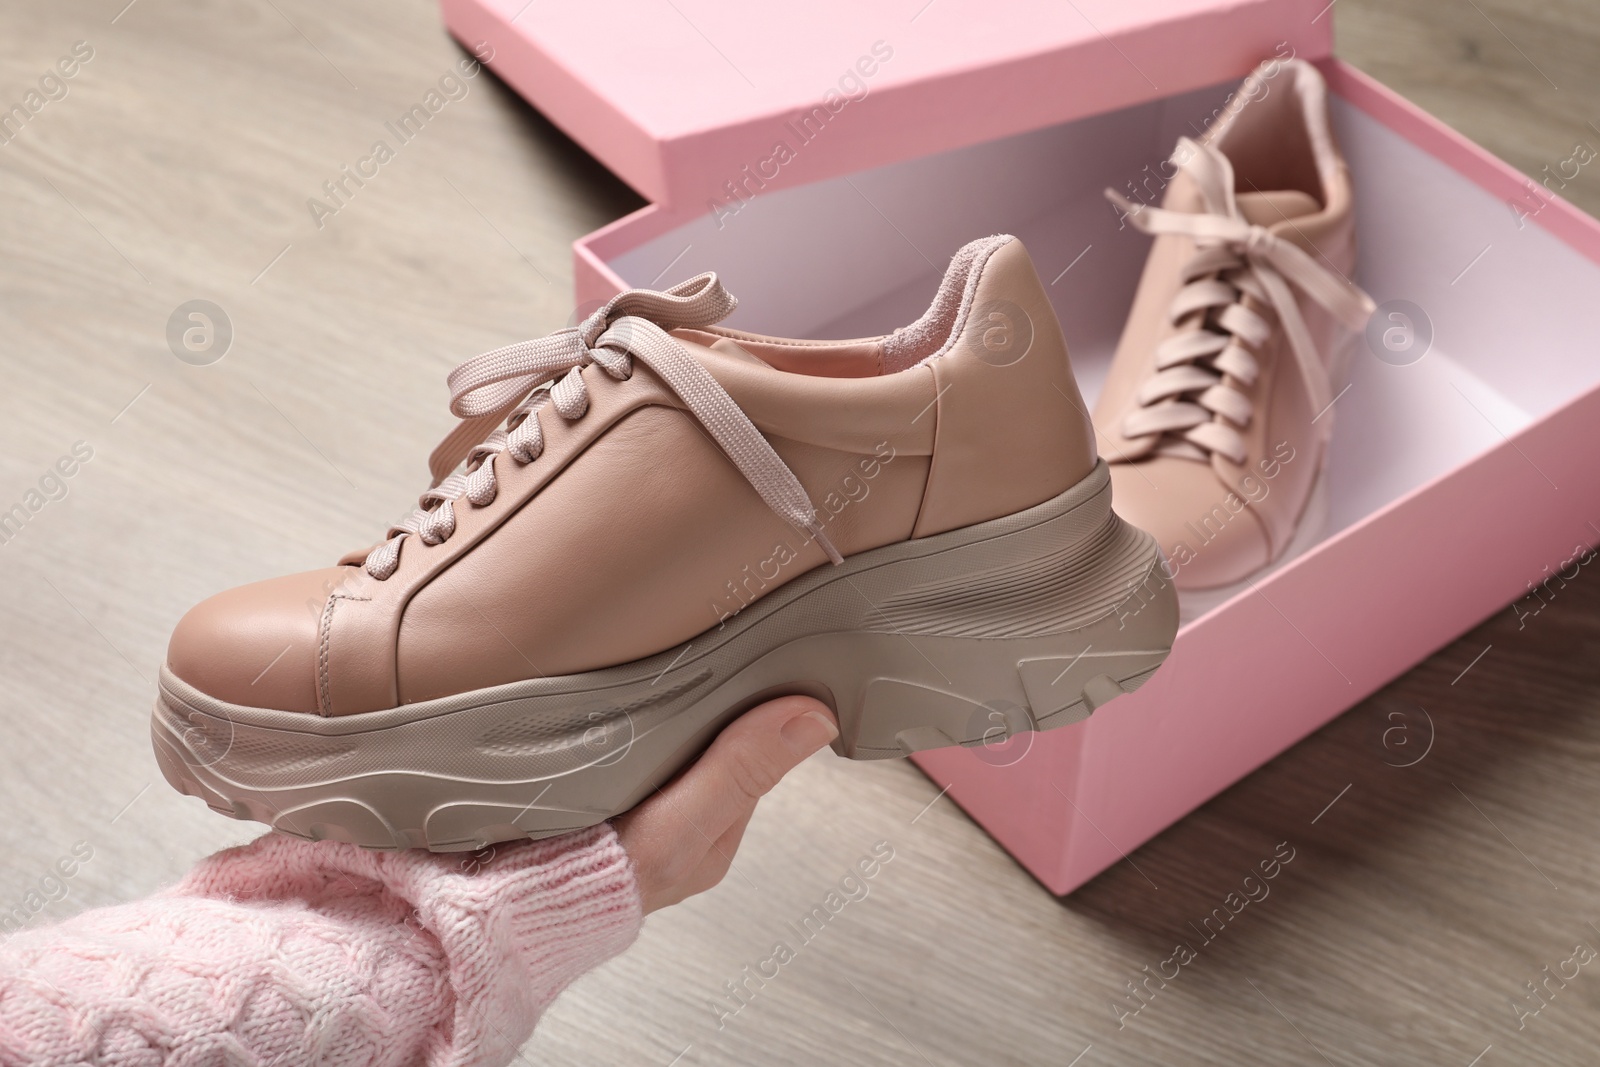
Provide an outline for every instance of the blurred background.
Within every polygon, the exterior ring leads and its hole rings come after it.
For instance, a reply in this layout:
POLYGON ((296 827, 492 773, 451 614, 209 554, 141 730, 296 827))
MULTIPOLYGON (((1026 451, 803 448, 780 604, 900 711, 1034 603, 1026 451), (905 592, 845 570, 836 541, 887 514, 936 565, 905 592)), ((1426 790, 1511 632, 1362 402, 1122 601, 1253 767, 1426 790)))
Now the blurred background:
MULTIPOLYGON (((572 314, 570 242, 643 202, 487 73, 478 76, 334 215, 312 216, 306 205, 465 54, 444 32, 432 0, 11 0, 0 9, 0 108, 11 108, 70 56, 76 73, 47 84, 47 103, 0 150, 0 512, 38 492, 47 502, 0 550, 0 911, 43 898, 35 923, 149 892, 181 875, 198 856, 257 834, 168 789, 149 754, 147 716, 168 632, 185 608, 222 587, 323 564, 373 540, 423 489, 426 456, 448 425, 443 375, 474 353, 564 325, 572 314), (208 353, 177 359, 168 323, 196 299, 222 311, 208 353), (70 881, 45 883, 57 858, 85 848, 93 855, 70 881)), ((911 765, 810 760, 761 807, 733 871, 718 891, 651 918, 640 945, 563 996, 522 1055, 536 1063, 1196 1064, 1592 1064, 1600 1044, 1600 972, 1548 986, 1537 1016, 1527 989, 1586 943, 1599 949, 1600 580, 1582 573, 1534 616, 1509 607, 1062 902, 1039 887, 911 765), (853 904, 731 1020, 725 985, 771 952, 772 942, 881 840, 895 851, 865 900, 853 904), (1270 892, 1125 1026, 1114 1005, 1282 841, 1295 853, 1270 892)), ((1575 0, 1335 0, 1337 52, 1536 179, 1600 141, 1600 3, 1575 0)), ((1585 166, 1560 192, 1590 213, 1600 211, 1600 166, 1585 166)))

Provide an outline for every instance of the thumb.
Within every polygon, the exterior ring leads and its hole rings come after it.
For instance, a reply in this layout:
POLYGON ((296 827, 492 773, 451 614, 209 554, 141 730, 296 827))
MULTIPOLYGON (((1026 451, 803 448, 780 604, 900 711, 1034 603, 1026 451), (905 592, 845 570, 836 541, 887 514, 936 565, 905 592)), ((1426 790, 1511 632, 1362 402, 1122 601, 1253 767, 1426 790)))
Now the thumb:
POLYGON ((835 718, 822 703, 807 697, 791 696, 770 701, 747 712, 725 728, 707 751, 688 771, 636 808, 615 820, 618 837, 634 863, 644 910, 649 912, 707 890, 722 881, 759 799, 798 764, 839 735, 835 718))

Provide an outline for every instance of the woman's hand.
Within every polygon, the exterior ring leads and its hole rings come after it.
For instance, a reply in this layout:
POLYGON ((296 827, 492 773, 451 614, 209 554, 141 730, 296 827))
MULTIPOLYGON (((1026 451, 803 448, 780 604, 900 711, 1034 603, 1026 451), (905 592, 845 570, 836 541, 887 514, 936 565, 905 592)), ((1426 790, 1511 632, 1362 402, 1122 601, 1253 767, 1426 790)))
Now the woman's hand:
POLYGON ((637 807, 613 820, 619 839, 632 860, 646 914, 717 886, 728 870, 757 803, 786 773, 838 736, 836 721, 824 704, 805 696, 782 697, 754 708, 726 727, 705 754, 680 776, 637 807))

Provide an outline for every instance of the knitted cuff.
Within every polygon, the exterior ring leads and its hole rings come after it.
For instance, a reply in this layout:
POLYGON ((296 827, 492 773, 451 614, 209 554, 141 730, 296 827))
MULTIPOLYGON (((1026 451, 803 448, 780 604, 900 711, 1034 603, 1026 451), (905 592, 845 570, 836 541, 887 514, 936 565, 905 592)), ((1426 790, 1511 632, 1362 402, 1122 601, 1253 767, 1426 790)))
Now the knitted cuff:
POLYGON ((450 961, 452 985, 458 996, 453 1042, 457 1064, 505 1063, 530 1036, 540 1014, 570 982, 626 949, 637 937, 644 916, 632 866, 609 823, 546 841, 495 846, 470 855, 467 872, 446 875, 440 890, 427 895, 418 909, 420 922, 438 939, 450 961))
POLYGON ((541 841, 504 843, 472 853, 374 852, 335 842, 308 843, 273 834, 205 859, 167 895, 302 904, 322 912, 344 912, 364 898, 363 912, 387 915, 410 934, 429 934, 442 949, 448 985, 455 995, 453 1031, 429 1051, 430 1062, 461 1066, 508 1062, 528 1038, 544 1009, 577 977, 624 950, 638 936, 643 912, 632 865, 609 823, 585 830, 541 841))

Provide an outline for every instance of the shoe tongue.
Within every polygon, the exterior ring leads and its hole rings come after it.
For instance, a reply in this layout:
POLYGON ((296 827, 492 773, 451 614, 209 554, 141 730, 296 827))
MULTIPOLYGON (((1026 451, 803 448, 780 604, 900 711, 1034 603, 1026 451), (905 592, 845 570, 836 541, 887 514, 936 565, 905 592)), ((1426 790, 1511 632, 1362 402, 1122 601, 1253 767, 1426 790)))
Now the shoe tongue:
POLYGON ((1251 224, 1268 227, 1281 222, 1315 214, 1321 210, 1320 204, 1311 196, 1298 190, 1281 190, 1277 191, 1237 193, 1236 199, 1240 214, 1251 224))

